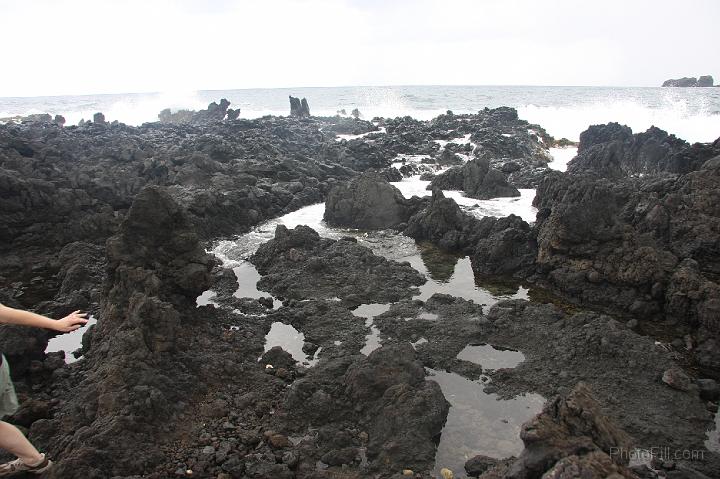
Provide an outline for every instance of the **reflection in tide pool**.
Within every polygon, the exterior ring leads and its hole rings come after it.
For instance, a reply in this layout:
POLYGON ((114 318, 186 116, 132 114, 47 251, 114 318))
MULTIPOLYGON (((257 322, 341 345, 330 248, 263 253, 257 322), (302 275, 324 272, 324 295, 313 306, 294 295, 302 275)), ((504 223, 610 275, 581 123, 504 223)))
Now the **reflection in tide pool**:
POLYGON ((458 354, 457 358, 478 364, 485 370, 495 370, 505 368, 513 368, 520 364, 525 358, 524 354, 518 351, 506 348, 502 348, 487 344, 482 344, 478 345, 468 345, 458 354))
POLYGON ((85 332, 93 325, 97 323, 97 320, 94 316, 90 315, 86 324, 80 328, 72 332, 58 335, 50 339, 46 348, 45 353, 65 351, 65 362, 69 364, 74 362, 81 358, 76 358, 70 353, 82 347, 82 338, 85 332))
MULTIPOLYGON (((419 287, 420 293, 413 298, 425 301, 436 293, 447 294, 473 301, 477 304, 483 305, 487 308, 504 299, 528 299, 528 289, 518 285, 507 285, 505 290, 493 291, 478 284, 471 266, 470 257, 458 258, 451 273, 447 278, 447 270, 434 273, 427 268, 438 265, 427 259, 427 254, 419 254, 402 259, 407 261, 427 278, 427 282, 419 287)), ((428 248, 438 248, 425 244, 422 247, 426 252, 428 248)))
POLYGON ((388 311, 391 305, 389 304, 370 303, 366 304, 363 304, 354 309, 352 312, 355 316, 366 318, 365 325, 370 328, 371 332, 366 336, 364 345, 360 352, 364 355, 367 356, 381 346, 380 341, 380 331, 374 324, 373 318, 388 311))
POLYGON ((305 342, 305 337, 303 333, 296 330, 293 326, 285 324, 281 322, 274 322, 265 338, 265 342, 264 351, 266 352, 276 346, 280 346, 283 350, 287 352, 297 361, 312 366, 317 362, 317 357, 320 351, 319 348, 315 353, 314 357, 310 357, 305 354, 302 349, 305 342))
POLYGON ((196 306, 199 307, 211 305, 219 307, 219 304, 213 300, 217 295, 216 291, 208 290, 199 295, 196 299, 196 306))
POLYGON ((257 284, 261 277, 254 265, 247 261, 242 261, 233 270, 236 276, 238 284, 238 288, 233 295, 238 298, 249 298, 258 299, 264 297, 272 297, 273 303, 273 308, 277 309, 282 306, 282 302, 273 297, 267 292, 263 292, 257 289, 257 284))
POLYGON ((454 472, 456 478, 465 478, 464 463, 476 455, 481 454, 500 459, 519 454, 524 447, 519 435, 522 424, 540 412, 545 401, 542 396, 535 394, 527 394, 508 400, 503 400, 493 393, 485 393, 483 384, 477 381, 472 381, 454 373, 429 369, 428 379, 435 380, 440 386, 445 397, 451 405, 436 454, 435 463, 435 473, 439 474, 440 469, 447 468, 454 472))
MULTIPOLYGON (((224 240, 216 243, 212 251, 223 263, 226 267, 234 267, 239 283, 239 288, 236 296, 257 298, 270 295, 257 290, 256 284, 260 277, 253 265, 246 261, 257 249, 259 245, 273 238, 276 226, 282 224, 290 228, 303 224, 315 229, 321 236, 336 239, 346 236, 354 236, 359 243, 370 248, 375 253, 396 261, 407 261, 428 279, 427 283, 420 287, 420 293, 415 299, 426 300, 435 293, 445 293, 490 306, 503 299, 528 299, 528 289, 518 285, 507 285, 501 290, 494 289, 495 285, 477 284, 469 257, 460 258, 456 255, 446 253, 428 242, 418 246, 411 238, 388 231, 363 232, 358 230, 331 227, 326 225, 322 219, 324 212, 324 204, 317 204, 302 208, 294 212, 262 224, 234 240, 224 240)), ((280 307, 280 301, 275 301, 275 306, 280 307)))

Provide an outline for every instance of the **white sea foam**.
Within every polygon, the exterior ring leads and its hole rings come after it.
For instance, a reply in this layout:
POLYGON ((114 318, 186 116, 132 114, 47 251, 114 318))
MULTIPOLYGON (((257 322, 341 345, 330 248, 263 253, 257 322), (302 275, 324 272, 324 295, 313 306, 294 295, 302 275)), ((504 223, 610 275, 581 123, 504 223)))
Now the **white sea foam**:
POLYGON ((502 217, 513 214, 530 223, 534 222, 536 218, 537 209, 531 205, 536 193, 535 189, 519 189, 521 197, 510 197, 494 198, 486 200, 480 200, 466 197, 462 191, 445 191, 443 192, 446 197, 452 198, 467 212, 479 218, 487 216, 502 217))
POLYGON ((591 125, 616 122, 630 126, 635 133, 645 131, 651 126, 655 126, 690 142, 713 142, 720 134, 720 115, 711 110, 710 104, 692 108, 687 100, 666 98, 659 106, 650 106, 633 99, 619 99, 612 101, 601 101, 570 106, 538 106, 530 104, 518 108, 519 116, 527 121, 541 125, 548 133, 557 138, 564 137, 578 142, 580 134, 591 125))
MULTIPOLYGON (((497 198, 482 200, 466 197, 463 191, 444 190, 443 193, 446 197, 454 199, 457 204, 467 212, 477 217, 491 216, 502 217, 514 214, 531 223, 535 221, 537 209, 531 205, 536 194, 534 189, 519 189, 521 196, 517 197, 497 198)), ((400 190, 404 197, 409 198, 413 196, 425 197, 433 194, 427 187, 431 181, 421 180, 419 176, 412 176, 399 181, 390 183, 400 190)))
POLYGON ((554 160, 548 164, 549 168, 560 171, 566 171, 568 163, 577 155, 577 147, 567 147, 561 148, 553 147, 549 149, 551 154, 554 160))
POLYGON ((376 131, 372 131, 360 134, 338 134, 335 141, 340 141, 344 140, 351 141, 349 140, 364 138, 369 135, 374 134, 386 134, 386 127, 381 127, 376 131))
POLYGON ((80 108, 65 111, 60 105, 46 110, 53 115, 58 114, 65 116, 67 125, 75 125, 81 120, 91 120, 95 112, 103 112, 107 121, 119 121, 131 125, 139 125, 143 123, 157 121, 159 112, 167 108, 176 111, 183 109, 196 110, 207 108, 208 102, 201 99, 197 92, 191 91, 170 91, 157 94, 136 95, 123 97, 109 103, 97 102, 88 102, 79 104, 80 108))
POLYGON ((364 118, 409 116, 422 120, 431 119, 451 109, 456 113, 472 113, 487 107, 509 106, 517 109, 520 117, 543 127, 556 138, 564 137, 577 141, 580 133, 590 125, 611 122, 627 123, 636 133, 654 125, 689 141, 714 141, 720 133, 720 89, 602 88, 582 87, 455 87, 449 86, 409 87, 362 87, 263 89, 188 92, 174 91, 160 93, 21 98, 0 98, 0 118, 38 113, 62 114, 70 124, 76 124, 81 118, 90 119, 95 112, 102 111, 108 121, 116 120, 133 125, 156 120, 159 112, 164 108, 197 110, 205 108, 211 101, 227 98, 233 108, 241 108, 240 118, 254 118, 270 115, 288 115, 287 95, 306 97, 310 104, 312 114, 318 116, 334 116, 340 108, 349 111, 357 107, 364 118))

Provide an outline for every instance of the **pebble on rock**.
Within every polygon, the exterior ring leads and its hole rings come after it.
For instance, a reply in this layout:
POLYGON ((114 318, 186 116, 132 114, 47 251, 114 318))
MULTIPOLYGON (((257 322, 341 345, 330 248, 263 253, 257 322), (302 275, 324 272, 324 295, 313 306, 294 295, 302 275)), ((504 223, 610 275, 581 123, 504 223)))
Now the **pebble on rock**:
POLYGON ((675 366, 663 372, 662 381, 672 388, 682 391, 688 391, 691 387, 691 381, 689 377, 683 370, 675 366))
POLYGON ((453 473, 450 469, 446 468, 442 468, 440 472, 441 477, 444 479, 454 479, 454 475, 453 473))

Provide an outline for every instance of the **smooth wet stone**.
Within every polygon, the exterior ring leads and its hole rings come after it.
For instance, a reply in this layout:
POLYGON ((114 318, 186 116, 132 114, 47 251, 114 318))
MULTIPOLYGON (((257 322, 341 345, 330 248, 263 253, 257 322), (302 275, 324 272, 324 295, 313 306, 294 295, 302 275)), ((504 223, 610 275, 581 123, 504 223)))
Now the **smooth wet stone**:
POLYGON ((682 391, 687 391, 691 388, 692 382, 688 375, 680 368, 675 366, 667 370, 663 373, 662 380, 663 382, 672 388, 682 391))

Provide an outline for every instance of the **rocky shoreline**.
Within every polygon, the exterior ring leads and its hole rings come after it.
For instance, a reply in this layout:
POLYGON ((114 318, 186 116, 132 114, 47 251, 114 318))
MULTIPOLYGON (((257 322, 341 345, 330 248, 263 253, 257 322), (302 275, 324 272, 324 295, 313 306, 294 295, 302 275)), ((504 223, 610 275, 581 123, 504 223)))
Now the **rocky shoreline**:
MULTIPOLYGON (((11 364, 22 407, 12 419, 57 461, 50 478, 287 478, 444 477, 522 478, 541 477, 715 477, 720 475, 720 454, 706 449, 706 431, 711 428, 718 401, 720 290, 720 142, 691 145, 656 128, 638 134, 619 124, 595 125, 582 134, 577 154, 564 173, 549 169, 550 147, 562 144, 509 108, 486 109, 472 115, 445 114, 425 123, 409 117, 368 121, 345 117, 311 117, 307 101, 291 98, 293 116, 244 120, 223 100, 200 112, 161 112, 160 121, 136 127, 107 122, 102 115, 77 127, 42 116, 0 125, 0 302, 56 316, 83 307, 99 318, 82 339, 82 360, 66 365, 63 353, 45 353, 47 334, 1 325, 0 347, 11 364), (520 281, 534 289, 528 300, 502 300, 487 306, 439 292, 421 301, 417 292, 428 279, 409 263, 387 257, 351 234, 330 240, 308 226, 274 228, 274 236, 246 258, 259 272, 261 297, 242 297, 234 271, 206 252, 214 241, 246 233, 266 221, 324 201, 324 221, 334 227, 385 230, 388 241, 408 237, 469 258, 476 277, 520 281), (459 407, 445 389, 448 379, 483 390, 483 401, 506 401, 532 394, 548 400, 543 410, 498 447, 503 457, 467 457, 466 471, 435 462, 444 427, 459 407), (525 188, 536 188, 537 220, 531 224, 516 215, 478 217, 442 191, 463 190, 466 198, 514 197, 525 188), (488 344, 521 352, 525 359, 514 367, 495 367, 461 358, 463 350, 488 344), (647 465, 630 463, 622 452, 659 446, 703 452, 702 459, 655 460, 647 465), (302 360, 265 339, 276 324, 302 332, 302 360), (421 178, 428 182, 427 196, 408 198, 392 183, 421 178), (198 306, 196 298, 212 288, 213 304, 198 306), (366 351, 369 335, 376 335, 378 349, 366 351)), ((505 429, 499 417, 464 432, 481 437, 505 429)))

